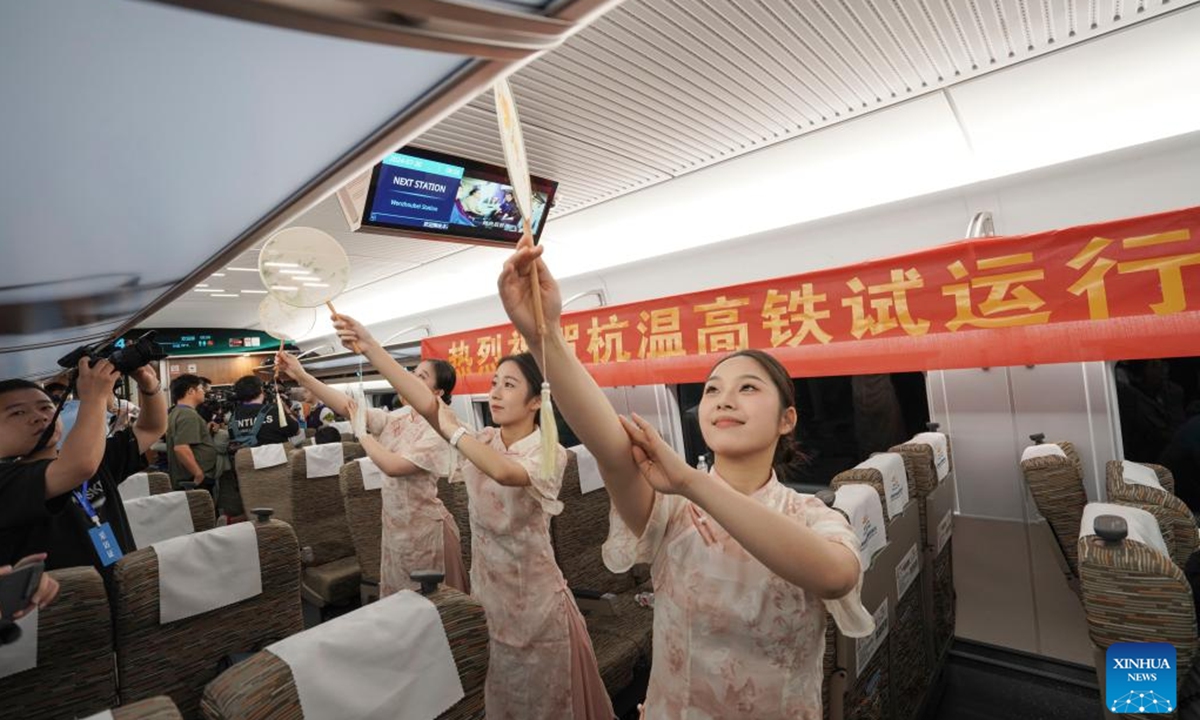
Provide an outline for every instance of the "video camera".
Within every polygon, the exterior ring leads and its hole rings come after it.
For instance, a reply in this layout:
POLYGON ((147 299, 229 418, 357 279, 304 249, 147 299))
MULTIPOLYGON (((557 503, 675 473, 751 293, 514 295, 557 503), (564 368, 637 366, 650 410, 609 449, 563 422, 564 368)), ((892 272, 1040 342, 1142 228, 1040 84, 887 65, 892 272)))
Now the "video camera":
POLYGON ((208 421, 222 421, 226 418, 232 417, 238 403, 237 399, 230 388, 209 388, 205 402, 196 408, 201 416, 208 421))
POLYGON ((148 364, 168 356, 154 340, 155 331, 150 330, 132 342, 120 340, 110 343, 99 343, 92 345, 80 346, 67 355, 58 360, 59 365, 67 369, 76 368, 81 358, 88 357, 92 363, 107 358, 118 372, 127 375, 148 364))

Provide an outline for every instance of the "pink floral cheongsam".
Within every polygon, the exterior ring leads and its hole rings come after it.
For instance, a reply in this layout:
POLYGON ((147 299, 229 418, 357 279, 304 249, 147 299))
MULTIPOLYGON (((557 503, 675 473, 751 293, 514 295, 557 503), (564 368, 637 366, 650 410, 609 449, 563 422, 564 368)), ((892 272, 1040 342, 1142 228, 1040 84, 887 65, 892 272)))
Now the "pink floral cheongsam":
MULTIPOLYGON (((714 520, 681 495, 656 494, 652 514, 642 537, 635 537, 613 509, 603 555, 608 568, 619 573, 640 562, 650 562, 655 594, 652 671, 644 711, 645 720, 821 720, 825 611, 829 611, 844 634, 858 638, 873 631, 873 619, 860 602, 861 574, 854 590, 841 599, 824 601, 780 578, 755 559, 714 520)), ((817 533, 846 547, 859 557, 859 541, 844 517, 818 500, 785 487, 773 477, 750 497, 769 508, 802 522, 817 533)))
POLYGON ((420 472, 398 478, 385 476, 382 492, 382 522, 380 588, 381 598, 405 589, 417 589, 418 585, 410 580, 409 573, 418 570, 444 571, 450 577, 452 573, 446 566, 444 533, 448 528, 454 537, 458 536, 457 525, 437 495, 437 479, 449 472, 450 446, 418 413, 401 411, 391 413, 371 408, 367 415, 367 428, 385 448, 400 455, 420 468, 420 472))
MULTIPOLYGON (((489 631, 489 666, 485 686, 485 704, 488 720, 589 720, 578 715, 580 684, 572 681, 572 642, 586 643, 586 653, 592 653, 580 612, 556 563, 550 537, 550 517, 563 511, 558 496, 567 460, 566 450, 558 446, 553 477, 540 476, 541 430, 537 430, 506 448, 499 429, 488 427, 475 437, 520 464, 528 472, 532 485, 521 487, 502 486, 464 459, 459 466, 468 491, 470 521, 473 535, 471 577, 473 593, 484 607, 489 631), (584 637, 573 637, 572 627, 579 628, 584 637)), ((590 672, 593 687, 599 685, 605 720, 612 718, 611 707, 592 659, 590 672)), ((585 713, 590 718, 602 717, 595 710, 585 713)))

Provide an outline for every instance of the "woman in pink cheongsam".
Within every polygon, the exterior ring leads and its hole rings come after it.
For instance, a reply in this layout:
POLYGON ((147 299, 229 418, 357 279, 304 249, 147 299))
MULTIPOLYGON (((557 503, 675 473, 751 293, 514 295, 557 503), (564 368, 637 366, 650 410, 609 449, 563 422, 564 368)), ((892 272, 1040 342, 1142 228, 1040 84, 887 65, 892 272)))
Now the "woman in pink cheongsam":
MULTIPOLYGON (((526 353, 501 359, 493 376, 489 405, 495 427, 487 427, 476 435, 467 433, 451 410, 434 399, 427 386, 378 362, 374 364, 412 408, 427 418, 462 456, 459 475, 467 486, 472 534, 471 582, 474 595, 484 607, 489 631, 489 662, 485 688, 485 707, 488 720, 612 720, 613 710, 600 675, 585 623, 553 555, 549 531, 550 517, 563 511, 558 496, 567 458, 565 449, 558 447, 554 470, 548 477, 541 472, 541 434, 537 425, 542 377, 531 355, 526 353)), ((343 315, 334 323, 344 344, 361 343, 362 327, 343 315)))
MULTIPOLYGON (((459 531, 454 519, 437 496, 437 480, 449 471, 450 447, 420 415, 405 410, 390 413, 373 408, 366 411, 366 429, 370 434, 359 438, 367 454, 386 476, 381 491, 382 521, 380 581, 380 596, 385 597, 403 589, 417 589, 417 584, 410 579, 410 572, 425 570, 444 571, 446 584, 467 593, 470 589, 462 557, 459 531)), ((349 397, 310 376, 294 357, 281 352, 277 354, 281 368, 327 406, 344 417, 353 417, 355 409, 349 397)), ((457 379, 453 368, 442 360, 425 360, 418 365, 413 376, 448 404, 457 379)), ((365 345, 378 348, 378 344, 365 332, 359 349, 365 345)))
POLYGON ((644 420, 619 418, 560 332, 561 295, 540 257, 542 249, 523 241, 506 265, 500 280, 500 296, 510 317, 531 347, 541 347, 530 283, 531 265, 538 262, 546 327, 544 363, 553 386, 555 403, 572 429, 594 455, 614 506, 603 558, 610 569, 620 573, 639 561, 650 563, 655 593, 652 671, 642 716, 648 720, 817 720, 822 717, 821 696, 825 614, 827 609, 845 635, 859 637, 871 634, 875 623, 860 602, 862 571, 858 541, 845 518, 813 497, 797 493, 779 483, 773 467, 787 461, 797 419, 792 381, 777 360, 761 351, 741 351, 722 358, 710 369, 698 413, 704 441, 716 456, 713 471, 707 474, 689 466, 644 420))

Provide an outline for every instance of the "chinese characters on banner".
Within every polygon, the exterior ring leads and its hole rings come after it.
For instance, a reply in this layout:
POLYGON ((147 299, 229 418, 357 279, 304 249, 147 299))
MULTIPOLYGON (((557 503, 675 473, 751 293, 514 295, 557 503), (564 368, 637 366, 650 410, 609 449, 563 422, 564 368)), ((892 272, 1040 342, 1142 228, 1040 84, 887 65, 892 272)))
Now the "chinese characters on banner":
MULTIPOLYGON (((894 258, 702 292, 566 314, 561 321, 566 341, 602 385, 701 381, 719 356, 742 348, 770 349, 797 377, 1200 354, 1200 207, 1154 215, 1024 236, 970 240, 894 258)), ((424 339, 421 355, 449 359, 467 392, 485 392, 500 357, 527 349, 511 325, 424 339)))

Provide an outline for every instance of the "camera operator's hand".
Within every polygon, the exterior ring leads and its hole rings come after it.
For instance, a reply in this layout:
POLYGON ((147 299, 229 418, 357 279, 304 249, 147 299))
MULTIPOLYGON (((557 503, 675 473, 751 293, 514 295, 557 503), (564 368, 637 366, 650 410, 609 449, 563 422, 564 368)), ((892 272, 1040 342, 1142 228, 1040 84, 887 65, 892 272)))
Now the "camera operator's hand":
POLYGON ((92 363, 89 358, 85 357, 80 359, 78 367, 78 377, 76 383, 76 391, 82 404, 90 401, 100 403, 102 407, 107 405, 108 400, 112 395, 112 388, 121 375, 106 358, 92 363))
POLYGON ((286 375, 299 382, 309 374, 303 367, 297 358, 282 350, 276 352, 275 360, 275 364, 281 374, 286 375))
MULTIPOLYGON (((28 607, 16 612, 10 620, 17 620, 25 616, 34 609, 42 609, 54 601, 59 592, 59 583, 47 574, 43 573, 37 589, 30 598, 30 603, 28 607)), ((47 557, 45 553, 41 553, 24 557, 17 563, 16 568, 10 565, 0 566, 0 575, 6 575, 27 564, 41 562, 47 557)))
POLYGON ((146 364, 134 371, 131 376, 138 385, 139 392, 143 395, 148 395, 155 394, 163 388, 156 372, 150 364, 146 364))

